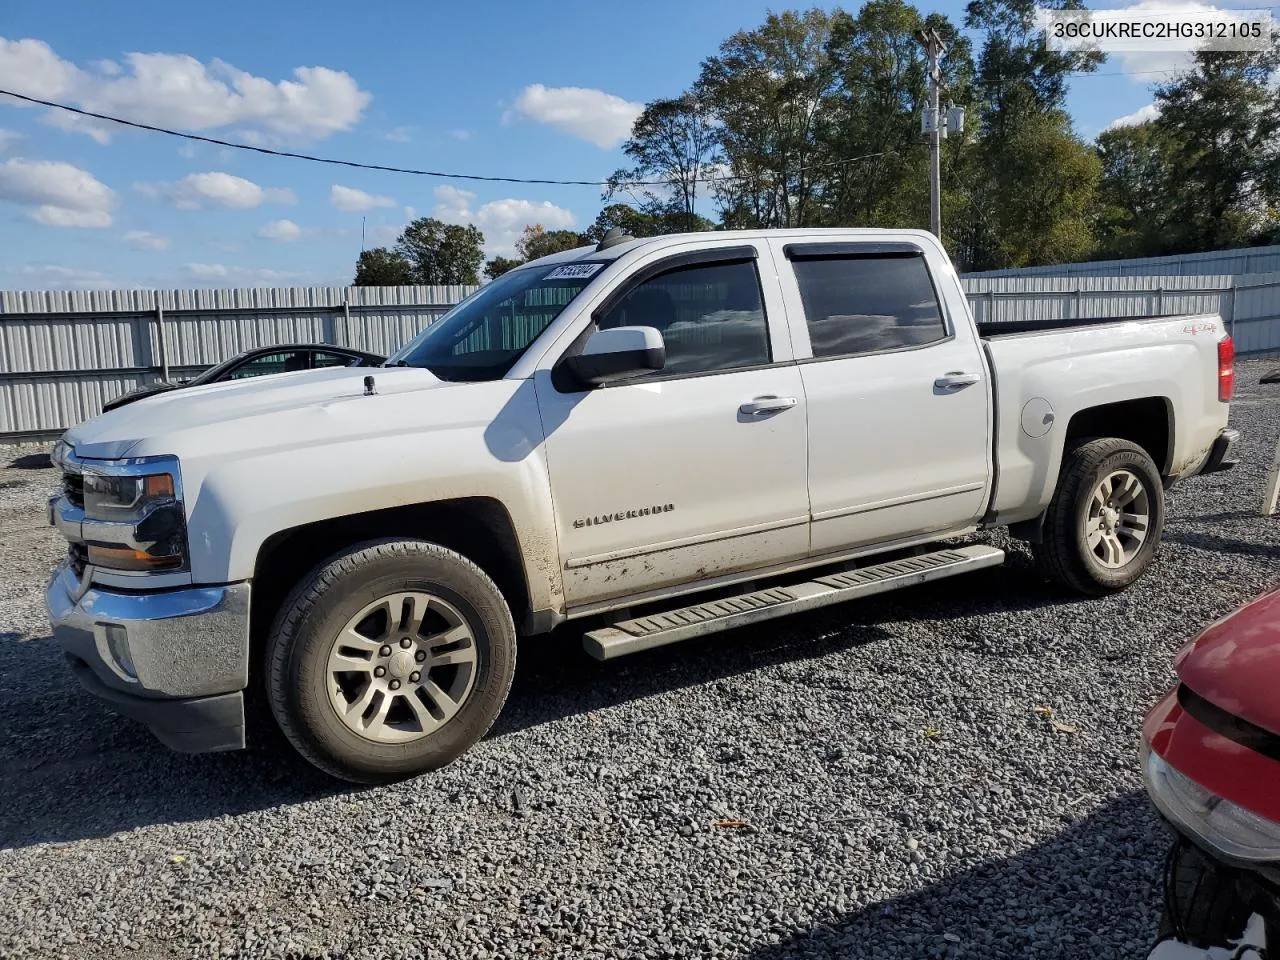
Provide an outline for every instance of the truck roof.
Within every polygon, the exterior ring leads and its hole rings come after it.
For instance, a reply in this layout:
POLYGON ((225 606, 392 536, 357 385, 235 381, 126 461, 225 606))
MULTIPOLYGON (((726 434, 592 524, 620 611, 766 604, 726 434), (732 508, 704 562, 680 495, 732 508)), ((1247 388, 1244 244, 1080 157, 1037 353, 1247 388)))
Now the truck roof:
POLYGON ((900 238, 907 236, 915 237, 930 243, 936 242, 932 234, 925 230, 869 228, 782 228, 765 229, 689 232, 630 239, 601 250, 592 244, 545 256, 521 266, 546 265, 584 260, 609 261, 642 247, 672 245, 693 238, 740 240, 751 241, 773 238, 800 237, 812 238, 816 236, 847 241, 882 239, 890 236, 900 238))

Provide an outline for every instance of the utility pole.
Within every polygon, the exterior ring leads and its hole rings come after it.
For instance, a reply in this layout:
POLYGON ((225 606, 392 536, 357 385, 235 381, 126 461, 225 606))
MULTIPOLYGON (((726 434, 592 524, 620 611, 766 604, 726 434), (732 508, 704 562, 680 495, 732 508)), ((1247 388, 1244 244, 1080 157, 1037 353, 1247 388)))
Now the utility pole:
POLYGON ((941 84, 940 59, 947 48, 935 29, 917 31, 917 39, 925 49, 928 57, 929 71, 929 100, 924 125, 930 147, 930 229, 935 236, 941 239, 940 172, 940 140, 943 135, 943 121, 940 110, 940 88, 941 84))

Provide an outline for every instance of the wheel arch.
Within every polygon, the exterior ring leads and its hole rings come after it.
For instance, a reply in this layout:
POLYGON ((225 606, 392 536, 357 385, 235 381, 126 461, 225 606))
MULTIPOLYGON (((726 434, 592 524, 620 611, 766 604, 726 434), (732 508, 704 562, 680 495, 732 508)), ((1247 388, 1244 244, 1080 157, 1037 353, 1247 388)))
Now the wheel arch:
POLYGON ((1064 449, 1069 449, 1073 443, 1081 439, 1111 437, 1128 440, 1143 448, 1153 460, 1163 478, 1168 476, 1172 466, 1175 418, 1173 404, 1166 396, 1147 396, 1088 407, 1077 411, 1071 416, 1064 436, 1064 449))
POLYGON ((510 607, 514 621, 528 632, 535 628, 530 592, 514 522, 502 502, 488 497, 471 497, 386 508, 319 520, 275 532, 262 543, 255 557, 250 632, 255 662, 282 602, 301 578, 339 552, 358 543, 387 537, 423 539, 453 550, 472 561, 494 580, 510 607))
POLYGON ((1161 477, 1167 482, 1172 466, 1174 452, 1175 416, 1173 404, 1169 398, 1161 396, 1146 396, 1081 408, 1071 415, 1056 456, 1052 482, 1046 485, 1043 494, 1043 508, 1036 516, 1009 524, 1008 529, 1012 536, 1033 544, 1041 542, 1048 505, 1057 488, 1063 463, 1073 446, 1086 439, 1113 437, 1130 441, 1145 450, 1155 464, 1161 477))

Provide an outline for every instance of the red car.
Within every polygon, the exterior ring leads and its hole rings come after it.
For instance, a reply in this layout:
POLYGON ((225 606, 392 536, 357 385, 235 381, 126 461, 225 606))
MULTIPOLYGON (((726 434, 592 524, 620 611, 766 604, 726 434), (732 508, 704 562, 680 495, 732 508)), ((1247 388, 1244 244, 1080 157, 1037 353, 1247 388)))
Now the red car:
POLYGON ((1211 625, 1179 653, 1174 664, 1180 681, 1147 716, 1143 728, 1143 758, 1148 794, 1178 836, 1170 855, 1165 887, 1165 914, 1160 934, 1200 947, 1223 946, 1240 937, 1251 915, 1261 915, 1271 950, 1280 947, 1280 590, 1279 586, 1211 625))

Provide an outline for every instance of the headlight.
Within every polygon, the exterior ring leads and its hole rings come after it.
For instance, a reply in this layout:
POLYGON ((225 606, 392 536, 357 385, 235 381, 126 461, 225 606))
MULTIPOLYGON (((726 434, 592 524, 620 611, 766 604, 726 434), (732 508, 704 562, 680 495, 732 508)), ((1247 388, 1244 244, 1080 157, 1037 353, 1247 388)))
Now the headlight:
POLYGON ((177 499, 173 474, 160 473, 135 476, 109 475, 86 472, 84 476, 84 507, 86 519, 110 522, 135 522, 143 518, 150 508, 161 503, 177 499))
POLYGON ((1256 814, 1201 786, 1172 767, 1153 750, 1146 749, 1145 772, 1150 795, 1161 811, 1178 825, 1194 834, 1205 843, 1229 857, 1246 862, 1268 862, 1280 860, 1280 825, 1256 814))
POLYGON ((83 473, 83 534, 89 563, 102 568, 133 572, 178 570, 186 565, 186 526, 176 459, 170 457, 86 466, 83 473))

